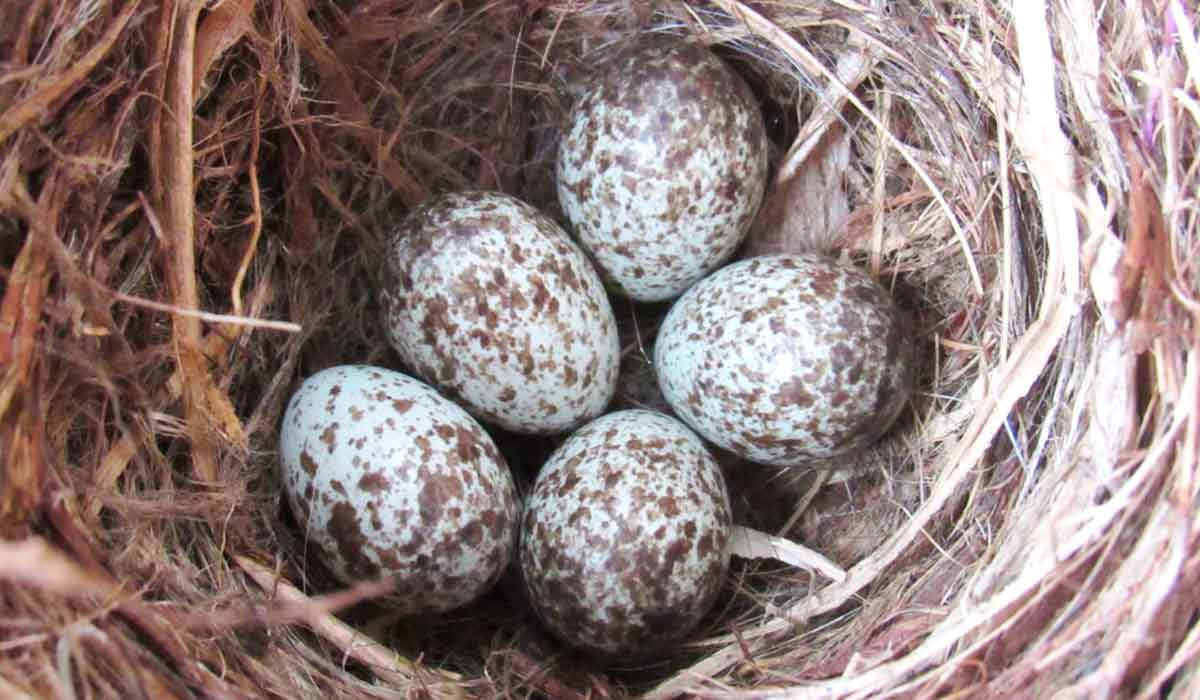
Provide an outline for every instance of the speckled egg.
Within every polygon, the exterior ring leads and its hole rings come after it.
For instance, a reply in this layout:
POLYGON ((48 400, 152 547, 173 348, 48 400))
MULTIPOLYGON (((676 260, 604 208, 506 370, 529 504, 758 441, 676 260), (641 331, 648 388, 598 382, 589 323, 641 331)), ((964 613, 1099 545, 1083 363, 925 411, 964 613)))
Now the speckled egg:
POLYGON ((307 553, 320 557, 334 574, 348 583, 387 575, 396 586, 388 602, 406 614, 441 612, 467 604, 488 590, 498 579, 515 552, 519 507, 512 476, 488 434, 464 410, 421 382, 395 371, 360 365, 329 367, 307 378, 291 398, 284 415, 280 437, 280 459, 283 481, 291 508, 303 530, 307 553))
POLYGON ((861 270, 820 256, 780 255, 748 259, 725 267, 694 286, 674 304, 659 330, 654 356, 660 388, 677 415, 708 440, 751 461, 784 467, 809 458, 832 456, 860 448, 878 439, 893 423, 910 396, 914 348, 912 332, 888 292, 861 270))
POLYGON ((512 431, 530 434, 549 434, 566 431, 601 413, 615 392, 620 352, 614 315, 601 281, 585 254, 552 219, 514 197, 494 192, 466 192, 440 195, 412 212, 391 236, 383 300, 389 341, 415 373, 467 407, 475 416, 512 431))
POLYGON ((631 410, 608 414, 580 428, 552 455, 539 474, 522 519, 520 565, 531 604, 550 631, 570 645, 606 657, 645 657, 685 637, 708 611, 724 581, 729 561, 730 506, 721 470, 701 440, 678 420, 651 411, 631 410))
POLYGON ((671 42, 649 44, 611 63, 574 107, 557 156, 557 188, 559 201, 576 235, 593 256, 612 289, 637 301, 660 301, 673 298, 725 261, 744 238, 761 202, 766 180, 768 144, 759 106, 744 81, 704 47, 671 42))

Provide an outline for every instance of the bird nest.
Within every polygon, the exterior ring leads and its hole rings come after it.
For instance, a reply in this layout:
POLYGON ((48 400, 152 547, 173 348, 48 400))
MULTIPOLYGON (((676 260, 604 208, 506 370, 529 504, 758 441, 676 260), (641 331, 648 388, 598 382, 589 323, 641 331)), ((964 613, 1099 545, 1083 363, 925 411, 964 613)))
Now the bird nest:
MULTIPOLYGON (((839 698, 964 696, 1089 698, 1200 697, 1196 502, 1200 473, 1200 201, 1200 48, 1194 11, 1178 0, 1097 4, 1083 0, 867 3, 569 0, 516 2, 249 0, 34 0, 0 5, 0 455, 0 694, 12 697, 620 697, 839 698), (603 667, 544 636, 511 580, 472 607, 433 619, 398 619, 376 601, 383 583, 341 587, 303 553, 300 532, 280 503, 277 428, 286 399, 302 377, 337 363, 401 366, 384 338, 374 280, 387 233, 404 212, 436 192, 501 189, 556 215, 554 148, 572 98, 606 57, 645 34, 667 34, 710 47, 747 80, 763 108, 772 147, 768 196, 742 254, 816 250, 854 261, 897 293, 923 351, 916 393, 899 424, 872 450, 829 463, 778 470, 732 464, 729 482, 739 520, 764 534, 746 546, 763 556, 736 564, 716 609, 690 639, 665 657, 633 667, 603 667)), ((618 405, 655 406, 647 351, 663 309, 616 304, 626 343, 618 405)), ((513 465, 535 465, 552 441, 506 437, 500 443, 513 465)))

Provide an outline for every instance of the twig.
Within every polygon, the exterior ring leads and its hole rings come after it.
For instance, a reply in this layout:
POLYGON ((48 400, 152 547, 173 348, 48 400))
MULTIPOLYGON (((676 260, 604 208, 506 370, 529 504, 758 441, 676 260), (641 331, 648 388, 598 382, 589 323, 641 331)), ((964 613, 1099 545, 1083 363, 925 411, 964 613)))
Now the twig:
POLYGON ((104 505, 104 496, 114 487, 136 453, 138 446, 132 433, 123 430, 121 437, 109 449, 100 460, 93 477, 94 486, 86 496, 84 511, 89 523, 95 521, 104 505))
POLYGON ((421 682, 421 676, 428 675, 434 678, 434 685, 424 685, 422 689, 439 698, 466 698, 465 693, 456 683, 459 679, 458 675, 424 667, 404 658, 324 611, 307 596, 266 567, 244 556, 234 556, 234 560, 261 588, 289 606, 304 607, 315 611, 305 622, 317 634, 342 650, 348 656, 368 666, 379 677, 398 687, 409 688, 421 682))
POLYGON ((734 556, 753 560, 766 559, 774 559, 807 570, 814 570, 835 581, 845 581, 846 571, 823 555, 798 543, 742 526, 734 526, 730 538, 730 550, 734 556))
POLYGON ((261 195, 257 167, 261 138, 261 102, 266 86, 265 77, 260 77, 255 101, 250 152, 247 157, 248 165, 248 177, 251 188, 252 213, 251 218, 251 236, 244 252, 232 286, 231 295, 234 313, 240 316, 243 312, 241 288, 255 254, 262 231, 262 210, 261 195))
POLYGON ((0 579, 16 582, 64 595, 91 595, 102 598, 116 594, 116 585, 109 579, 95 575, 67 556, 64 552, 38 537, 30 537, 19 541, 0 540, 0 579))
POLYGON ((792 514, 785 523, 775 534, 784 538, 796 524, 824 486, 829 480, 832 471, 823 469, 818 471, 807 491, 795 507, 792 514))
POLYGON ((258 319, 232 315, 220 314, 185 308, 137 297, 117 292, 113 295, 117 300, 150 309, 164 312, 183 317, 192 318, 212 323, 226 324, 282 331, 292 333, 297 333, 303 330, 301 325, 291 322, 258 319))
POLYGON ((264 609, 262 605, 232 607, 217 611, 208 611, 180 618, 181 624, 189 630, 203 630, 207 632, 219 632, 251 626, 282 625, 298 622, 310 623, 314 620, 365 601, 387 594, 396 588, 386 577, 363 582, 343 590, 319 596, 306 596, 301 593, 299 599, 281 595, 264 609))
POLYGON ((7 449, 3 486, 0 490, 0 528, 6 530, 14 525, 23 531, 45 485, 49 471, 45 455, 45 422, 39 406, 35 349, 40 345, 41 318, 50 283, 50 256, 42 242, 56 236, 66 190, 56 172, 47 178, 34 210, 32 199, 23 186, 17 187, 14 196, 30 228, 0 302, 0 445, 7 449), (19 399, 23 396, 31 397, 24 402, 19 399))
POLYGON ((163 180, 162 240, 165 248, 167 277, 175 306, 180 312, 173 315, 175 349, 179 371, 183 379, 184 416, 189 430, 193 471, 201 482, 216 482, 218 474, 217 450, 210 433, 207 397, 211 382, 202 353, 202 333, 198 308, 195 247, 195 197, 193 135, 193 97, 195 40, 197 20, 204 3, 198 0, 188 0, 176 11, 164 98, 169 115, 163 121, 162 159, 155 174, 163 180))

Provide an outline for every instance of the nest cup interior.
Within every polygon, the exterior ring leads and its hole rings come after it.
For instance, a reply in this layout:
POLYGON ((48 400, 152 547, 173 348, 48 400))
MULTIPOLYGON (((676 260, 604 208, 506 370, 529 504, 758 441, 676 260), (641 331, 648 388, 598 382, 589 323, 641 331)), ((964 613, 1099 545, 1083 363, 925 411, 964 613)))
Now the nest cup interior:
MULTIPOLYGON (((1198 55, 1190 17, 1179 7, 1127 11, 1066 2, 1031 9, 982 3, 804 4, 565 2, 227 2, 192 6, 126 1, 0 11, 0 50, 18 70, 0 84, 0 270, 6 282, 0 320, 0 426, 10 464, 2 488, 1 609, 13 636, 0 655, 6 685, 37 697, 82 688, 94 696, 477 697, 671 697, 696 691, 739 697, 870 697, 967 693, 1112 698, 1128 691, 1198 693, 1194 662, 1197 407, 1195 235, 1198 55), (404 213, 437 192, 487 188, 513 194, 565 223, 554 192, 555 152, 569 109, 596 70, 640 41, 666 38, 705 44, 745 79, 761 105, 771 144, 769 182, 761 213, 737 256, 818 251, 860 265, 897 296, 919 350, 916 392, 897 424, 875 446, 853 455, 776 470, 722 455, 737 522, 800 543, 834 561, 844 578, 764 560, 736 563, 716 607, 687 642, 652 662, 601 664, 563 648, 540 629, 513 574, 475 605, 438 617, 400 620, 377 602, 378 581, 344 588, 313 558, 282 498, 277 456, 280 416, 301 379, 337 363, 406 369, 386 342, 378 296, 386 239, 404 213), (1162 80, 1153 100, 1132 72, 1162 80)), ((654 385, 653 337, 669 305, 614 300, 624 355, 613 408, 668 409, 654 385)), ((523 490, 561 438, 524 437, 494 433, 523 490)))

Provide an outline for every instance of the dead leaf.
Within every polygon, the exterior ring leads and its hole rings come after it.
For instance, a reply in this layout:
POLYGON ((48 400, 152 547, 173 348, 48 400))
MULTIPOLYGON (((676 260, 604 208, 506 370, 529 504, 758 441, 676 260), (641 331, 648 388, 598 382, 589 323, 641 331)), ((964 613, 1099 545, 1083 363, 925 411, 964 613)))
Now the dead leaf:
POLYGON ((842 241, 850 211, 845 172, 849 169, 850 151, 850 134, 840 124, 832 126, 791 177, 774 184, 743 247, 745 257, 778 253, 826 252, 838 246, 842 241))

